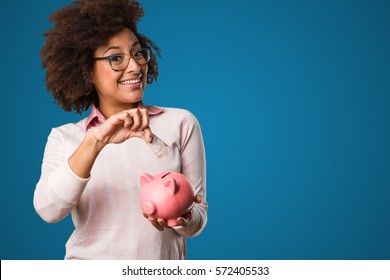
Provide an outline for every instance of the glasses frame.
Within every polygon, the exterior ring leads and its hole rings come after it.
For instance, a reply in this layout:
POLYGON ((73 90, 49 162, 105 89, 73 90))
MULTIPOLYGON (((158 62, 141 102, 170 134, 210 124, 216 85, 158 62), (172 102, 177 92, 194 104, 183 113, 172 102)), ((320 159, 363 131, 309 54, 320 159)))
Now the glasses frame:
POLYGON ((139 65, 145 65, 150 61, 151 57, 151 53, 149 49, 147 48, 140 48, 142 49, 137 49, 137 50, 129 54, 125 53, 116 53, 108 56, 100 57, 94 57, 93 60, 107 60, 109 63, 112 70, 117 72, 125 70, 128 66, 131 59, 135 59, 133 60, 139 65), (114 69, 112 65, 111 57, 115 56, 116 55, 123 55, 127 57, 128 59, 128 60, 125 67, 122 68, 124 69, 118 70, 114 69), (140 51, 146 51, 148 54, 148 56, 146 60, 146 63, 140 63, 134 58, 134 54, 140 51))

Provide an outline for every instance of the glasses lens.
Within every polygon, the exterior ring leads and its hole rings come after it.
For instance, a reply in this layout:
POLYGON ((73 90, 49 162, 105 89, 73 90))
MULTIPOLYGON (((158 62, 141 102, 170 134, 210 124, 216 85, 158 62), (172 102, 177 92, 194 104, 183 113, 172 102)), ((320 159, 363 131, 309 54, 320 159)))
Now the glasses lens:
POLYGON ((113 55, 108 57, 108 58, 110 62, 112 69, 116 70, 120 70, 124 69, 127 65, 128 61, 128 57, 123 54, 117 54, 113 55))
POLYGON ((146 64, 150 59, 150 54, 148 49, 140 49, 133 54, 133 58, 137 61, 138 64, 143 65, 141 64, 146 64))
MULTIPOLYGON (((107 57, 111 65, 111 68, 116 71, 120 71, 125 69, 128 65, 130 59, 129 55, 128 55, 120 53, 107 57)), ((147 64, 150 59, 150 53, 149 49, 142 49, 138 50, 132 54, 133 59, 140 65, 142 65, 147 64)))

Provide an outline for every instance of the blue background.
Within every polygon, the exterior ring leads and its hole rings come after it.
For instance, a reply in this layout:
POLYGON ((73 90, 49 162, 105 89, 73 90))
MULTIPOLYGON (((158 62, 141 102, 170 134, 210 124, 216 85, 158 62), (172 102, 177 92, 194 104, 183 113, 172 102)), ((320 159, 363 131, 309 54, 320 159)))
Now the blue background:
MULTIPOLYGON (((147 89, 145 104, 187 108, 197 116, 202 126, 207 155, 209 222, 205 230, 199 237, 188 240, 188 259, 390 259, 390 124, 390 31, 390 5, 388 1, 305 0, 289 1, 278 0, 260 1, 160 1, 144 0, 145 15, 138 28, 162 48, 159 80, 147 89)), ((50 14, 71 1, 0 1, 1 51, 1 179, 1 205, 0 259, 63 259, 64 245, 73 228, 70 217, 57 224, 45 224, 35 212, 32 205, 33 192, 40 175, 40 167, 45 143, 51 128, 81 119, 80 115, 62 112, 46 90, 38 52, 43 44, 43 33, 51 26, 47 19, 50 14)))

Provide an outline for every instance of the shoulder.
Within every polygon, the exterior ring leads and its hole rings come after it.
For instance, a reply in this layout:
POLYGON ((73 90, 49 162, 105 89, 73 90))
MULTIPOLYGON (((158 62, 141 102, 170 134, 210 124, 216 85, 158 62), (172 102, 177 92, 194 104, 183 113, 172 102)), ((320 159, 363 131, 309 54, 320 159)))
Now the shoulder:
POLYGON ((162 120, 169 121, 170 123, 185 124, 189 124, 198 123, 197 119, 193 113, 186 109, 181 108, 163 107, 158 107, 163 110, 161 114, 157 115, 156 117, 161 119, 162 120))
POLYGON ((194 114, 187 109, 167 107, 157 107, 162 110, 160 113, 151 117, 150 120, 151 128, 153 132, 167 140, 171 137, 174 137, 174 139, 180 139, 182 140, 188 137, 185 135, 191 135, 195 132, 200 131, 200 126, 198 121, 194 114))
POLYGON ((51 132, 49 137, 53 137, 60 138, 63 140, 66 140, 71 138, 78 137, 81 135, 85 134, 85 125, 87 118, 85 118, 75 123, 70 123, 64 124, 60 126, 52 128, 51 132))

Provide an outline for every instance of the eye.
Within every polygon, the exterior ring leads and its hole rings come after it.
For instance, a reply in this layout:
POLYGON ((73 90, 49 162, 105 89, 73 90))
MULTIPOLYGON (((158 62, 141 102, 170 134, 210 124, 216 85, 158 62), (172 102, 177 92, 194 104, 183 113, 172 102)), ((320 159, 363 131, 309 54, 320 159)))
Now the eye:
POLYGON ((136 51, 133 53, 134 60, 135 59, 142 59, 144 56, 142 51, 141 49, 136 51))
POLYGON ((107 57, 109 61, 117 63, 121 63, 124 59, 124 55, 122 54, 115 54, 107 57))

